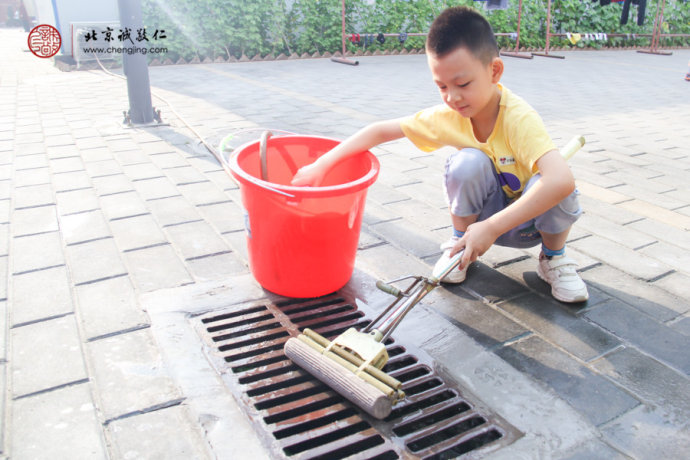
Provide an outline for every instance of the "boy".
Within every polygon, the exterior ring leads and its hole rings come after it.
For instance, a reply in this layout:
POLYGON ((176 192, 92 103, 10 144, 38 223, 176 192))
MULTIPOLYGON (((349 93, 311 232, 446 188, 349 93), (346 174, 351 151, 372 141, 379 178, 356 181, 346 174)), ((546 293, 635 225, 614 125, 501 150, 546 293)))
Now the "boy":
POLYGON ((581 213, 571 171, 555 147, 537 113, 524 101, 499 83, 504 68, 491 27, 482 15, 468 7, 451 7, 435 19, 427 36, 426 51, 429 68, 445 104, 423 110, 412 116, 374 123, 361 130, 311 164, 299 169, 292 184, 317 186, 330 168, 345 158, 386 142, 406 136, 422 150, 429 152, 449 144, 459 149, 451 154, 446 163, 445 186, 454 232, 452 239, 440 247, 445 251, 437 263, 438 267, 447 266, 451 257, 464 249, 460 266, 441 281, 455 283, 464 282, 467 267, 494 244, 523 248, 543 244, 536 273, 552 287, 552 295, 562 302, 582 302, 588 299, 587 288, 575 270, 577 265, 564 254, 568 232, 581 213))

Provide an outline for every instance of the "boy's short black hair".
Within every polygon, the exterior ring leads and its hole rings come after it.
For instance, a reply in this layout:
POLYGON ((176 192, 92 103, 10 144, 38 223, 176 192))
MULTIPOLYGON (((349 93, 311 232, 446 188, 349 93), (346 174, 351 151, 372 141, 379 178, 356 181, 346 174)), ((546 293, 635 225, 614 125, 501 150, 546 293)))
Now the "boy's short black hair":
POLYGON ((487 20, 478 11, 466 6, 458 6, 445 9, 433 22, 428 33, 426 44, 427 51, 437 56, 442 57, 460 47, 464 47, 485 64, 489 64, 493 58, 499 55, 498 48, 493 30, 487 20))

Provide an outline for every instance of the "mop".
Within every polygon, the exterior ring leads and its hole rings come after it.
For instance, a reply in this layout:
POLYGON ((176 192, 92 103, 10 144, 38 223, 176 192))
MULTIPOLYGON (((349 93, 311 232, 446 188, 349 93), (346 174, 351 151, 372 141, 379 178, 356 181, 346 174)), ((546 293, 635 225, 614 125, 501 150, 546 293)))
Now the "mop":
POLYGON ((375 418, 382 419, 389 415, 394 404, 403 399, 402 383, 381 370, 388 361, 388 355, 384 343, 409 311, 430 292, 440 284, 440 280, 459 265, 463 251, 459 251, 449 262, 446 268, 433 273, 431 277, 415 276, 408 276, 394 280, 388 283, 377 281, 378 288, 394 296, 395 300, 375 319, 360 331, 351 327, 332 341, 307 328, 298 336, 287 340, 284 350, 287 356, 296 364, 310 373, 375 418), (411 278, 413 282, 403 291, 392 284, 411 278))

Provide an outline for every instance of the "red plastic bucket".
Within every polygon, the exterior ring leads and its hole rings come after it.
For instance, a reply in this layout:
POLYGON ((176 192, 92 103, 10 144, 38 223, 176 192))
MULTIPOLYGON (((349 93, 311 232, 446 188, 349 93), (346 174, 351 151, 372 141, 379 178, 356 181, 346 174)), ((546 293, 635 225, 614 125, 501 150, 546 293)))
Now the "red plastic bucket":
POLYGON ((380 163, 370 151, 354 156, 332 168, 319 187, 294 187, 289 184, 299 168, 312 162, 338 144, 338 140, 321 137, 292 135, 269 138, 266 151, 267 180, 261 180, 260 141, 254 141, 238 147, 228 158, 227 164, 233 177, 239 182, 245 217, 249 262, 253 276, 265 289, 287 297, 315 297, 327 294, 339 289, 347 283, 353 272, 367 190, 377 179, 380 163))

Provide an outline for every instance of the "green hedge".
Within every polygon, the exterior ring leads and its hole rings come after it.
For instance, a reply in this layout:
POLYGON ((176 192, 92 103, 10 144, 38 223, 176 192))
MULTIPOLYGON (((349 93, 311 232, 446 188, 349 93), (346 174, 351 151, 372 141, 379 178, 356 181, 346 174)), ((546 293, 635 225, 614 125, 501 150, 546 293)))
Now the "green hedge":
MULTIPOLYGON (((225 59, 268 55, 336 52, 341 50, 341 0, 143 0, 144 24, 148 30, 165 29, 167 39, 156 44, 169 49, 165 57, 173 59, 214 58, 221 56, 225 59)), ((511 0, 509 9, 488 11, 481 2, 470 0, 346 0, 346 34, 353 34, 376 33, 426 32, 433 18, 447 6, 470 5, 484 12, 496 32, 516 32, 519 1, 511 0)), ((636 26, 637 6, 632 6, 628 23, 620 26, 621 2, 604 6, 589 0, 553 0, 551 32, 614 33, 651 34, 658 0, 649 0, 644 26, 636 26)), ((541 48, 545 46, 547 0, 524 0, 520 40, 521 47, 541 48)), ((666 0, 664 33, 690 33, 690 2, 682 0, 666 0)), ((627 39, 613 37, 607 42, 583 40, 574 46, 564 38, 552 38, 551 47, 649 46, 650 38, 627 39)), ((383 45, 376 41, 366 48, 371 51, 422 48, 424 37, 409 37, 402 45, 396 37, 388 37, 383 45)), ((689 38, 669 38, 662 41, 663 46, 689 46, 689 38)), ((513 48, 516 42, 509 37, 499 37, 499 47, 513 48)), ((347 41, 348 51, 363 49, 347 41)))

